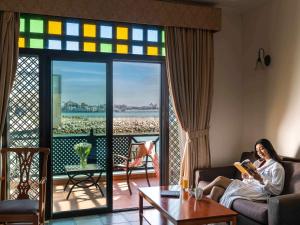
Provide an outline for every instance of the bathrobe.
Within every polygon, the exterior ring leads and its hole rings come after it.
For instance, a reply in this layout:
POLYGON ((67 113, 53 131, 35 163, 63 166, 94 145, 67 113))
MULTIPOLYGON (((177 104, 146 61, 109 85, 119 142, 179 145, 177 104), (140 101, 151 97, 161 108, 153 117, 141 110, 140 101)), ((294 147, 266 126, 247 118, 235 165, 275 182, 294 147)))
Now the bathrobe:
POLYGON ((220 204, 224 205, 226 207, 230 208, 232 204, 235 199, 261 200, 266 200, 272 195, 279 195, 283 189, 285 176, 285 172, 283 166, 279 163, 272 159, 270 159, 265 162, 265 164, 258 168, 259 162, 258 160, 253 163, 257 168, 258 173, 260 174, 263 180, 263 184, 256 180, 252 178, 240 180, 234 179, 227 188, 224 193, 220 200, 220 204))

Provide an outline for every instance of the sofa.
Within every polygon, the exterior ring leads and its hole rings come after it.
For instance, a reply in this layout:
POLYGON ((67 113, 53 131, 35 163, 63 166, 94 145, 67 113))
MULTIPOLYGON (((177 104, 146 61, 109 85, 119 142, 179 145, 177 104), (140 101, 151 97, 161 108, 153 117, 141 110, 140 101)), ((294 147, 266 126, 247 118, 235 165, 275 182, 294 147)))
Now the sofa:
MULTIPOLYGON (((282 157, 282 164, 285 170, 285 183, 282 195, 270 197, 267 201, 251 201, 243 199, 238 199, 233 202, 232 209, 239 213, 238 218, 238 225, 300 225, 300 159, 286 157, 282 157)), ((232 164, 231 166, 217 167, 213 168, 197 169, 194 171, 195 181, 199 186, 203 187, 218 176, 223 176, 234 179, 241 179, 241 174, 232 164)), ((241 161, 248 158, 252 161, 255 161, 254 152, 242 152, 241 161)))

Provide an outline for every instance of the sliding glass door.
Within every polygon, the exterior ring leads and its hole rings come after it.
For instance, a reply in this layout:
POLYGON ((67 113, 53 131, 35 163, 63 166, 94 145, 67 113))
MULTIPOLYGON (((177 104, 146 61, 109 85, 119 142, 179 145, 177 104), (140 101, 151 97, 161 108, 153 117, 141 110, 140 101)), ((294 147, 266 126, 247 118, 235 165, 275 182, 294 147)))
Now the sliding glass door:
POLYGON ((107 136, 108 132, 107 113, 107 64, 99 62, 66 61, 56 60, 52 60, 51 64, 52 86, 52 170, 53 181, 52 206, 53 213, 62 213, 86 210, 91 209, 104 209, 108 208, 108 178, 107 174, 108 168, 108 145, 107 136))

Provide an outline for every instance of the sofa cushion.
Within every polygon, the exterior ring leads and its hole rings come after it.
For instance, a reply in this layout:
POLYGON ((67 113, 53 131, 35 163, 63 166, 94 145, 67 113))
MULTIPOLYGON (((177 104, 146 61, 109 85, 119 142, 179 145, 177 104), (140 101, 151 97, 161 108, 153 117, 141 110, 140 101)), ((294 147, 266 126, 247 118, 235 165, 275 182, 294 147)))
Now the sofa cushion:
POLYGON ((300 191, 300 178, 299 180, 300 174, 300 162, 284 161, 282 161, 282 164, 285 170, 285 185, 282 194, 284 194, 299 193, 300 191))
POLYGON ((256 202, 243 199, 238 199, 233 202, 232 209, 245 216, 260 223, 264 224, 268 224, 268 206, 266 202, 256 202))

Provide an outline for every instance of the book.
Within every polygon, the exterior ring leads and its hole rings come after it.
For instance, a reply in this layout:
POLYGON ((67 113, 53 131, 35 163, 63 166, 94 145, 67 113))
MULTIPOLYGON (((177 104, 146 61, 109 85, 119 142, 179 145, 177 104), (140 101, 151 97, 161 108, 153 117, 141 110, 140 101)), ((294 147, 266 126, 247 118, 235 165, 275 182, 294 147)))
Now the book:
POLYGON ((253 164, 249 159, 247 159, 241 162, 235 162, 234 165, 242 174, 246 173, 247 174, 250 176, 254 176, 252 175, 257 174, 256 168, 253 164))
POLYGON ((163 190, 161 192, 161 196, 164 197, 172 197, 179 198, 180 196, 180 191, 163 190))

